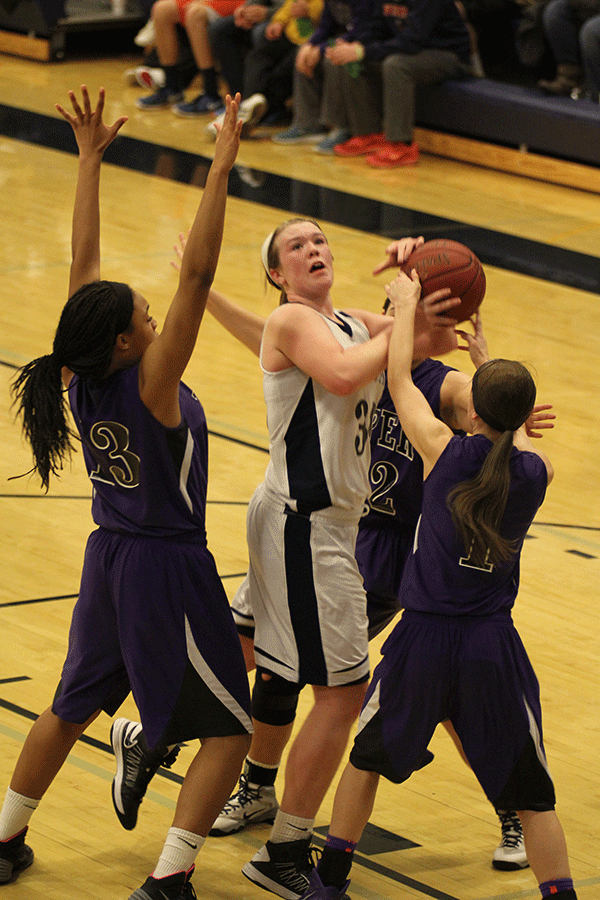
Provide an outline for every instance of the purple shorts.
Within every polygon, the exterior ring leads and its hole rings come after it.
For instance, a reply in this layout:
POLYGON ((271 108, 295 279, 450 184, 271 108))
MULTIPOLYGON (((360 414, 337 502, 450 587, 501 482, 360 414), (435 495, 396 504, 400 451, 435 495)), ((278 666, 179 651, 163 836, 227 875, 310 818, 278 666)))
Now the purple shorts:
POLYGON ((399 587, 405 560, 412 547, 414 536, 397 526, 395 519, 390 519, 389 523, 381 517, 368 516, 360 521, 355 551, 355 555, 367 595, 367 612, 369 623, 369 641, 379 634, 400 611, 399 587))
POLYGON ((130 536, 98 528, 88 539, 78 600, 73 611, 68 652, 53 705, 54 714, 69 722, 84 723, 98 708, 114 714, 131 689, 150 749, 202 737, 242 734, 252 731, 248 680, 239 641, 227 599, 212 556, 203 541, 192 538, 157 538, 130 536))
POLYGON ((508 612, 480 618, 437 616, 406 611, 382 648, 383 658, 375 670, 364 704, 350 761, 356 768, 377 772, 399 784, 434 758, 427 748, 436 727, 443 720, 450 719, 462 743, 466 755, 489 800, 494 804, 502 796, 505 803, 509 799, 505 790, 508 784, 516 804, 502 807, 513 809, 550 809, 554 807, 554 790, 548 773, 543 746, 538 681, 508 612), (525 754, 527 746, 533 747, 533 752, 525 754))

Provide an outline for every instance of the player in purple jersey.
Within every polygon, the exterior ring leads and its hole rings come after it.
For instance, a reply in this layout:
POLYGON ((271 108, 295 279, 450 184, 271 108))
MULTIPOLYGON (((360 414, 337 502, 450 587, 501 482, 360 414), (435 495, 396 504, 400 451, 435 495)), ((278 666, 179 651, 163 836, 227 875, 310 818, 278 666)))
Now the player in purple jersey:
POLYGON ((206 540, 207 427, 200 401, 180 380, 195 346, 221 245, 229 174, 239 146, 238 102, 227 98, 227 110, 196 217, 182 259, 178 286, 160 335, 143 296, 124 283, 100 280, 100 244, 99 187, 102 156, 126 120, 124 116, 111 126, 103 124, 104 89, 94 110, 84 85, 82 103, 69 91, 73 114, 56 105, 73 130, 79 149, 79 169, 74 209, 69 298, 61 314, 51 353, 26 365, 14 381, 14 393, 33 452, 35 469, 46 489, 51 475, 58 475, 72 448, 64 397, 65 387, 82 443, 86 467, 94 488, 92 511, 97 528, 88 539, 78 600, 72 618, 68 653, 53 703, 37 720, 23 745, 0 816, 0 883, 7 883, 33 862, 33 853, 24 841, 31 816, 79 737, 103 710, 112 716, 132 690, 144 728, 144 739, 121 718, 112 724, 119 737, 118 776, 112 797, 126 827, 134 827, 122 804, 123 795, 136 796, 140 784, 130 781, 133 762, 146 782, 179 742, 201 740, 181 788, 172 824, 155 870, 129 900, 189 900, 196 896, 190 880, 198 852, 238 777, 252 732, 247 674, 227 598, 206 540))
POLYGON ((433 759, 427 747, 438 722, 450 717, 462 742, 467 757, 488 798, 497 807, 516 809, 523 827, 528 859, 543 896, 575 900, 564 835, 555 811, 555 796, 544 753, 538 682, 510 615, 518 587, 520 553, 525 536, 554 474, 550 462, 528 439, 524 425, 535 404, 535 385, 527 369, 520 363, 497 359, 486 362, 475 372, 469 401, 470 435, 457 436, 435 416, 410 377, 413 348, 411 327, 420 293, 420 281, 414 269, 410 278, 402 272, 386 290, 396 308, 388 369, 390 392, 407 436, 423 460, 423 504, 413 550, 402 577, 401 598, 405 611, 384 646, 365 699, 354 744, 336 793, 328 838, 318 867, 312 872, 305 900, 342 900, 348 887, 354 850, 371 813, 381 775, 398 784, 433 759))

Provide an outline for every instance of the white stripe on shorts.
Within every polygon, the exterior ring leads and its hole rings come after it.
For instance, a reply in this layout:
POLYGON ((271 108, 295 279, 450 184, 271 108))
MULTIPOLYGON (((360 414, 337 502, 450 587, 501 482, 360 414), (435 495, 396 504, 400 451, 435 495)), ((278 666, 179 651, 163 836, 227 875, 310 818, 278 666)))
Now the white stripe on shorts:
POLYGON ((186 615, 185 622, 187 654, 192 665, 204 682, 225 707, 239 720, 248 733, 253 733, 253 727, 251 719, 230 693, 226 689, 216 677, 206 662, 195 643, 189 622, 186 615))

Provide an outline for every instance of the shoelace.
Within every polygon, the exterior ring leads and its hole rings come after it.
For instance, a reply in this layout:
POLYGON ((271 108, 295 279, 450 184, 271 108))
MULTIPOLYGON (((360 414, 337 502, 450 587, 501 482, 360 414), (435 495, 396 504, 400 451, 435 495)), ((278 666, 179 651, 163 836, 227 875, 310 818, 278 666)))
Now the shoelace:
POLYGON ((133 790, 142 775, 149 769, 144 763, 144 752, 138 743, 135 746, 129 749, 126 755, 124 779, 126 785, 133 790))
POLYGON ((160 767, 170 769, 177 758, 182 745, 177 745, 162 759, 157 763, 156 758, 152 759, 144 750, 139 742, 127 751, 124 778, 126 786, 133 790, 145 790, 156 770, 160 767))
POLYGON ((300 890, 304 893, 307 887, 309 874, 310 870, 316 867, 318 860, 322 853, 321 849, 307 843, 306 854, 304 858, 298 861, 288 862, 281 862, 275 863, 275 867, 287 887, 300 890))
POLYGON ((240 777, 240 787, 238 791, 231 800, 226 803, 223 811, 224 813, 234 811, 236 806, 243 807, 258 799, 260 794, 260 787, 253 789, 249 786, 248 780, 246 775, 242 774, 240 777))
POLYGON ((518 816, 501 816, 502 843, 503 845, 514 849, 518 847, 522 839, 522 828, 518 816))

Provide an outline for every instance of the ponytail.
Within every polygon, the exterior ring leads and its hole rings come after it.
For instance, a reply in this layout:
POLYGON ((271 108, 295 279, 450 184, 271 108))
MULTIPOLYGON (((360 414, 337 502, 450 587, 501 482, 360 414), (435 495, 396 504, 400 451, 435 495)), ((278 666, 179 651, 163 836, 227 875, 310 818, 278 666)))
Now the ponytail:
POLYGON ((43 488, 48 491, 50 475, 56 475, 63 469, 65 460, 70 457, 72 449, 71 432, 67 418, 65 393, 61 377, 61 366, 57 364, 55 356, 51 354, 34 360, 20 370, 12 385, 12 392, 17 409, 17 416, 21 415, 23 420, 23 432, 32 449, 34 461, 34 470, 39 474, 43 488))
POLYGON ((17 409, 17 416, 22 415, 24 434, 31 446, 34 462, 34 470, 39 475, 43 487, 48 490, 50 476, 59 474, 73 449, 72 432, 68 424, 66 400, 61 374, 63 366, 80 376, 94 382, 101 382, 107 375, 111 366, 117 335, 130 330, 133 311, 133 294, 129 286, 118 282, 97 281, 83 286, 72 295, 63 308, 55 336, 52 354, 38 358, 22 368, 12 384, 12 392, 17 409))
POLYGON ((507 561, 515 551, 515 543, 499 534, 510 488, 510 462, 515 432, 528 418, 535 402, 536 391, 532 376, 521 363, 505 360, 490 360, 478 369, 473 377, 472 396, 474 410, 484 423, 501 434, 493 444, 476 476, 455 486, 449 493, 447 501, 454 522, 470 561, 474 566, 495 565, 507 561))

